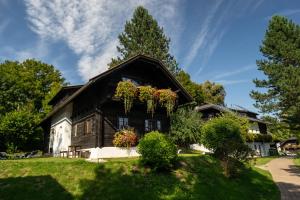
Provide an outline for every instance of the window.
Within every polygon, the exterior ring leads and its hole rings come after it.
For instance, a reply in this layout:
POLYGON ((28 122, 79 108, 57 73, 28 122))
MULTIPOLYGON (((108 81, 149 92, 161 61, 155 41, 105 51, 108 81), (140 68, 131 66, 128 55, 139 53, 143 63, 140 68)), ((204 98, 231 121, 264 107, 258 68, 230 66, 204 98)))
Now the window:
POLYGON ((124 117, 119 117, 118 120, 118 129, 120 130, 128 127, 128 118, 124 117))
POLYGON ((122 77, 122 81, 131 81, 134 85, 138 86, 142 85, 140 83, 140 81, 136 80, 131 79, 133 78, 126 77, 122 77))
POLYGON ((87 119, 85 122, 85 134, 91 134, 92 132, 92 120, 91 119, 87 119))
POLYGON ((75 138, 77 135, 77 124, 75 124, 73 130, 73 134, 75 138))
POLYGON ((160 120, 150 119, 146 119, 145 122, 145 132, 149 132, 152 131, 157 130, 161 131, 161 122, 160 120))
POLYGON ((85 135, 84 134, 84 122, 79 122, 81 123, 76 124, 77 128, 77 136, 85 135))

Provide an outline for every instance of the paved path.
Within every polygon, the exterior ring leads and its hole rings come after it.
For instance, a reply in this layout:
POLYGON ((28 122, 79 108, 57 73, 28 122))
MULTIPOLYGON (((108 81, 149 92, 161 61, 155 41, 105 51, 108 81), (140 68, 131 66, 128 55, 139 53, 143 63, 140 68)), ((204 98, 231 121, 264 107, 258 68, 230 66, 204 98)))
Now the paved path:
POLYGON ((281 199, 284 200, 300 200, 300 168, 296 166, 295 165, 292 158, 278 158, 273 160, 261 167, 270 171, 274 180, 278 186, 280 190, 281 194, 281 199))

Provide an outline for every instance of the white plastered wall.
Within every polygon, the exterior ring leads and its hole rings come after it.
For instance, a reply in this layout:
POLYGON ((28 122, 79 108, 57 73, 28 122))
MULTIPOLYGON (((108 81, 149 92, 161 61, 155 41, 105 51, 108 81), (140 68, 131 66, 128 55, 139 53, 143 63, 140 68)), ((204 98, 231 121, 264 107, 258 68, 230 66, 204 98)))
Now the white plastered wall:
POLYGON ((61 150, 62 151, 66 151, 71 144, 71 137, 72 123, 71 119, 72 109, 72 103, 70 103, 55 114, 52 118, 51 123, 50 136, 49 149, 52 148, 53 154, 55 156, 59 156, 61 150))
POLYGON ((269 156, 270 143, 256 142, 250 142, 252 143, 247 143, 247 144, 251 149, 255 151, 256 155, 259 155, 257 156, 261 155, 262 157, 267 156, 269 156))
MULTIPOLYGON (((256 155, 264 157, 265 156, 269 156, 270 143, 254 142, 250 143, 247 143, 247 144, 251 149, 255 151, 256 155), (256 145, 256 150, 255 148, 256 145)), ((210 153, 211 151, 201 144, 193 144, 189 146, 191 149, 201 151, 205 153, 210 153)))
POLYGON ((89 159, 94 160, 92 159, 107 158, 112 158, 129 157, 136 157, 141 155, 137 152, 137 151, 136 147, 127 148, 109 147, 104 147, 100 148, 99 147, 95 148, 86 149, 84 150, 90 151, 90 155, 89 159))

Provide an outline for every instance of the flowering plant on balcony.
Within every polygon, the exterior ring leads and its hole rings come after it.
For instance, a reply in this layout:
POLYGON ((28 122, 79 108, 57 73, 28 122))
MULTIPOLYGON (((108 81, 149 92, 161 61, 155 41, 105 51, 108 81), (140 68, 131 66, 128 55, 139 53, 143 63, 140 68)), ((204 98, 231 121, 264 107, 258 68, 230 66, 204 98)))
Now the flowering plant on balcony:
POLYGON ((123 100, 124 102, 124 106, 126 115, 130 110, 131 110, 133 102, 137 92, 137 87, 131 81, 125 80, 127 81, 120 81, 117 86, 115 93, 115 97, 123 100))
POLYGON ((170 89, 160 89, 155 92, 155 95, 161 105, 166 108, 168 116, 169 116, 174 109, 176 103, 177 95, 177 94, 170 89))
POLYGON ((139 100, 142 102, 146 102, 147 106, 147 113, 151 113, 153 117, 153 115, 155 110, 156 104, 156 102, 154 94, 156 90, 153 87, 149 86, 140 86, 139 88, 138 86, 139 94, 139 100))

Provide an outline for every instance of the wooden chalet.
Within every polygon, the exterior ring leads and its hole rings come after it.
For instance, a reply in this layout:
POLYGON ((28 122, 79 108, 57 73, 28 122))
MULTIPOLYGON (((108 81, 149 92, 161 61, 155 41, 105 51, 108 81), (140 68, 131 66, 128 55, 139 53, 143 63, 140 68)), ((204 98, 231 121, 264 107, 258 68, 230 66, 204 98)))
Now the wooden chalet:
MULTIPOLYGON (((249 121, 250 125, 250 127, 247 133, 260 135, 264 136, 268 134, 267 127, 268 123, 262 120, 257 117, 258 114, 254 112, 241 108, 229 108, 224 106, 212 104, 206 104, 204 105, 198 106, 194 109, 201 113, 204 120, 208 120, 221 114, 222 113, 231 112, 235 113, 240 116, 246 117, 249 121)), ((270 145, 272 145, 270 141, 266 142, 262 140, 258 141, 248 142, 248 146, 251 147, 258 156, 266 156, 270 155, 270 145)))
POLYGON ((104 72, 92 78, 85 85, 79 85, 63 87, 49 103, 54 108, 43 121, 42 125, 45 131, 45 150, 50 153, 56 156, 72 147, 79 147, 80 150, 92 151, 97 148, 96 157, 101 157, 101 154, 106 154, 102 157, 122 157, 123 153, 119 151, 120 156, 113 146, 112 141, 115 133, 119 130, 125 127, 133 127, 140 139, 146 133, 156 129, 167 134, 170 127, 170 121, 165 109, 161 107, 157 107, 153 116, 146 112, 146 105, 138 101, 135 101, 131 110, 128 114, 125 114, 123 102, 114 99, 114 94, 118 83, 123 80, 129 80, 138 85, 150 85, 158 89, 165 88, 169 88, 178 95, 176 107, 191 102, 192 98, 175 78, 160 61, 143 55, 138 55, 131 58, 117 66, 104 72))

